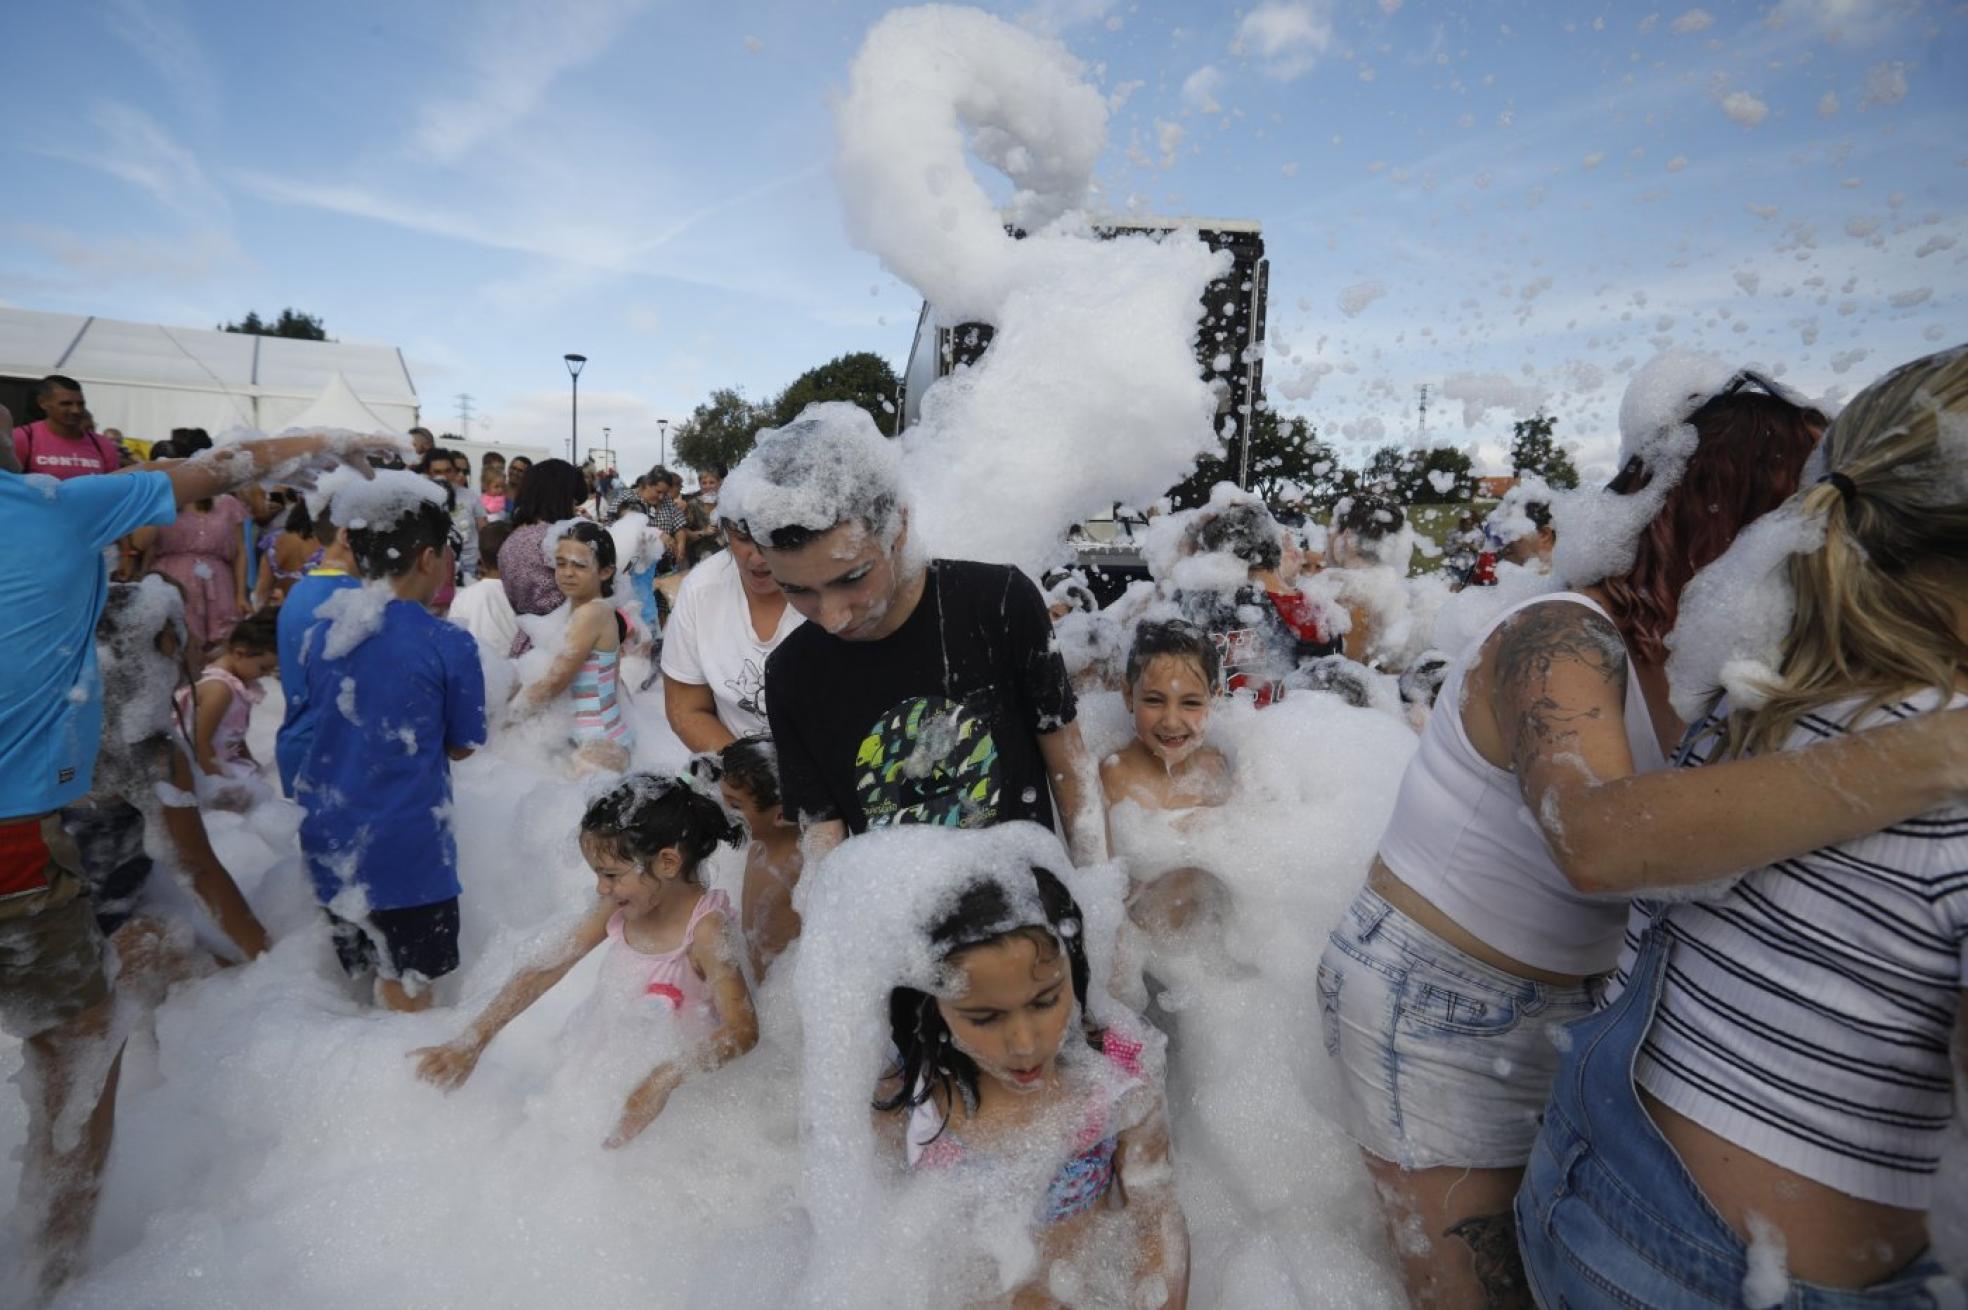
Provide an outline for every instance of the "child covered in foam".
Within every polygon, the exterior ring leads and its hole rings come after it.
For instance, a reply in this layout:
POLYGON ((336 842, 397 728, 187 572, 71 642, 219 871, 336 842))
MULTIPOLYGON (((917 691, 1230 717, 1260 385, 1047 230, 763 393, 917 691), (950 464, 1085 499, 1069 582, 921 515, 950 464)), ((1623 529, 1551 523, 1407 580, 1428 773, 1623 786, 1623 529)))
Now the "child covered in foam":
POLYGON ((874 1098, 888 1142, 913 1174, 954 1174, 1014 1205, 1028 1193, 1041 1272, 1015 1293, 1013 1305, 1049 1304, 1040 1291, 1092 1304, 1123 1303, 1178 1307, 1186 1304, 1188 1237, 1175 1194, 1155 1038, 1132 1023, 1095 1027, 1082 1009, 1090 985, 1084 916, 1068 888, 1045 867, 995 860, 984 863, 923 933, 941 975, 935 990, 897 985, 888 998, 895 1057, 874 1098))
POLYGON ((595 996, 601 1035, 637 1038, 619 1055, 647 1071, 629 1090, 605 1146, 614 1149, 632 1140, 662 1112, 675 1090, 690 1077, 716 1069, 752 1048, 758 1040, 757 1018, 734 941, 732 908, 726 894, 703 887, 701 866, 719 844, 736 845, 744 833, 728 821, 720 805, 683 779, 633 773, 590 803, 581 823, 580 849, 597 877, 597 901, 570 934, 539 959, 523 965, 462 1034, 446 1044, 414 1050, 419 1078, 449 1091, 464 1084, 497 1034, 566 976, 589 953, 608 942, 595 996), (648 1069, 650 1050, 665 1056, 648 1069))
POLYGON ((1101 779, 1108 810, 1110 848, 1128 865, 1130 880, 1129 912, 1136 925, 1156 938, 1180 931, 1202 910, 1219 902, 1225 891, 1217 878, 1190 861, 1196 855, 1186 830, 1199 807, 1219 807, 1231 797, 1231 769, 1223 752, 1206 742, 1207 726, 1222 678, 1217 644, 1200 628, 1184 621, 1144 621, 1136 627, 1126 664, 1123 700, 1133 719, 1134 735, 1124 748, 1102 761, 1101 779))

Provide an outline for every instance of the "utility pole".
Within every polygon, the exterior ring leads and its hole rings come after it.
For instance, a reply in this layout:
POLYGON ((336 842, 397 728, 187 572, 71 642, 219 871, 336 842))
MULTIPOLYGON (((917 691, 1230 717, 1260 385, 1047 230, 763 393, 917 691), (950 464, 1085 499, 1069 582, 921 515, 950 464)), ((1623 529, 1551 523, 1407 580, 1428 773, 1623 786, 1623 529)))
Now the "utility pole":
POLYGON ((468 393, 459 393, 455 398, 457 402, 457 412, 460 428, 460 435, 463 440, 469 441, 473 397, 468 393))

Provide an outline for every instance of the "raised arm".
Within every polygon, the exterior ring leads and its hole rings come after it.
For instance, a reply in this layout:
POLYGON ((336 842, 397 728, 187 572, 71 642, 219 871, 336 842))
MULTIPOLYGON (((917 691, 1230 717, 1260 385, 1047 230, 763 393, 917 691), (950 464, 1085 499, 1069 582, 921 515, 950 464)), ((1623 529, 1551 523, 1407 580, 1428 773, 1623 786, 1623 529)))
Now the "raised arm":
POLYGON ((521 967, 461 1035, 445 1045, 420 1048, 407 1053, 418 1060, 416 1076, 449 1092, 468 1080, 483 1052, 496 1035, 561 980, 583 958, 607 937, 607 923, 615 908, 610 902, 600 902, 583 918, 562 944, 539 961, 521 967))
POLYGON ((294 481, 304 470, 341 460, 367 472, 367 457, 394 453, 401 449, 396 441, 381 437, 338 439, 319 434, 248 441, 202 453, 185 461, 155 461, 131 467, 165 472, 170 478, 178 506, 212 498, 281 470, 283 480, 294 481))
POLYGON ((1636 775, 1622 722, 1628 671, 1623 644, 1609 620, 1582 605, 1551 603, 1530 607, 1503 628, 1489 654, 1490 702, 1508 759, 1555 862, 1575 887, 1584 892, 1631 894, 1648 889, 1704 883, 1874 832, 1968 793, 1968 710, 1937 712, 1804 748, 1701 767, 1636 775))
POLYGON ((1101 863, 1107 859, 1108 846, 1104 795, 1097 767, 1081 736, 1078 722, 1071 722, 1051 732, 1039 734, 1037 738, 1069 852, 1078 868, 1101 863))
POLYGON ((693 1076, 711 1072, 755 1047, 758 1039, 758 1024, 752 997, 741 970, 730 924, 722 913, 707 913, 700 921, 686 958, 707 984, 719 1020, 717 1028, 685 1056, 658 1066, 628 1097, 620 1121, 603 1145, 612 1150, 634 1139, 659 1115, 676 1088, 693 1076))

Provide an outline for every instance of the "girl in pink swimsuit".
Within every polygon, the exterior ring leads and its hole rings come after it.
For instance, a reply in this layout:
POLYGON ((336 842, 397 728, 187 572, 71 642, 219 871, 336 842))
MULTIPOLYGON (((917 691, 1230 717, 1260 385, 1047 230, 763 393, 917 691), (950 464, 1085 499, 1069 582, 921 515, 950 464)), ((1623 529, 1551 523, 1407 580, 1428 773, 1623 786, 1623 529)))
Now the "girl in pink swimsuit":
POLYGON ((1159 1282, 1167 1308, 1186 1306, 1188 1237, 1174 1188, 1159 1066, 1159 1038, 1144 1026, 1093 1028, 1082 1013, 1089 980, 1083 914, 1066 886, 1049 869, 1022 866, 983 873, 927 931, 928 946, 942 964, 950 985, 936 994, 895 986, 888 1001, 895 1061, 876 1093, 875 1110, 898 1121, 902 1158, 911 1170, 971 1171, 981 1181, 1032 1183, 1032 1221, 1041 1252, 1038 1288, 1059 1263, 1094 1278, 1101 1269, 1123 1268, 1134 1287, 1159 1282), (1102 1246, 1116 1232, 1126 1233, 1134 1250, 1118 1260, 1102 1246), (1109 1212, 1120 1221, 1096 1232, 1095 1212, 1109 1212))
POLYGON ((246 743, 253 707, 261 703, 266 695, 260 680, 277 670, 276 611, 268 610, 239 621, 225 639, 223 650, 204 668, 195 686, 180 687, 175 696, 179 720, 201 775, 220 783, 253 779, 260 770, 246 743))
POLYGON ((597 876, 597 902, 558 951, 520 969, 462 1035, 447 1044, 413 1050, 418 1076, 448 1091, 466 1082, 492 1038, 604 941, 610 945, 597 986, 631 990, 640 1003, 674 1017, 682 1041, 679 1055, 657 1065, 630 1093, 605 1147, 627 1144, 660 1114, 674 1090, 688 1078, 717 1068, 757 1044, 758 1024, 736 937, 734 916, 726 894, 703 887, 699 867, 719 844, 738 846, 745 834, 690 780, 640 773, 629 775, 590 804, 581 824, 580 849, 597 876))

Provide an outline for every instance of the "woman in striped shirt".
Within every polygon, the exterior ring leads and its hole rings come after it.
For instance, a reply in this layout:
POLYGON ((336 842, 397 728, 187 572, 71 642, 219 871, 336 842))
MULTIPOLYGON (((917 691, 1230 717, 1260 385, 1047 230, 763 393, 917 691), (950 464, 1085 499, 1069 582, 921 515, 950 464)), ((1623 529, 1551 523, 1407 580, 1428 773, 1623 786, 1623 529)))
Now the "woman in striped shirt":
MULTIPOLYGON (((1516 1209, 1522 1251, 1538 1301, 1545 1306, 1947 1306, 1968 1296, 1930 1251, 1927 1218, 1961 1075, 1949 1046, 1964 1039, 1962 996, 1968 984, 1968 781, 1958 757, 1940 765, 1943 804, 1871 834, 1765 865, 1707 901, 1636 901, 1608 1008, 1574 1026, 1516 1209)), ((1861 393, 1826 434, 1821 467, 1788 509, 1825 526, 1823 544, 1792 556, 1786 567, 1797 605, 1779 661, 1753 704, 1717 707, 1689 739, 1682 766, 1807 748, 1870 728, 1968 705, 1968 346, 1908 364, 1861 393)), ((1837 777, 1826 774, 1823 809, 1839 809, 1837 777)))

